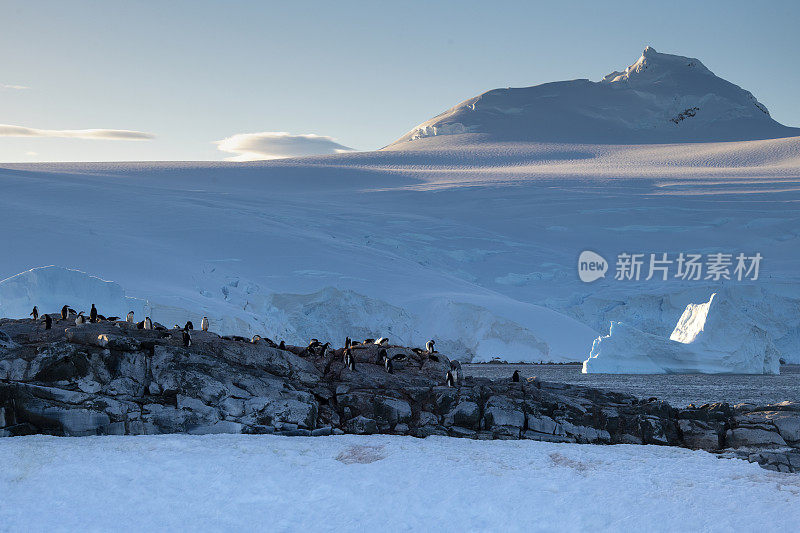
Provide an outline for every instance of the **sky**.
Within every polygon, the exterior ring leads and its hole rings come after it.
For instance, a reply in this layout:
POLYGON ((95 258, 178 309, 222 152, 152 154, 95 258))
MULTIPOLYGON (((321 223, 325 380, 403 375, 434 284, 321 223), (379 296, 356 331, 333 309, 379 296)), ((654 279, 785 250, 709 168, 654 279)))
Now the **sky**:
POLYGON ((797 104, 800 71, 797 50, 800 2, 688 1, 654 2, 411 1, 393 2, 119 1, 0 1, 0 162, 151 160, 246 160, 254 153, 284 155, 376 149, 389 144, 418 124, 463 100, 497 87, 522 86, 576 78, 597 80, 636 61, 647 44, 663 52, 699 58, 714 73, 752 92, 785 125, 800 126, 800 108, 797 104))

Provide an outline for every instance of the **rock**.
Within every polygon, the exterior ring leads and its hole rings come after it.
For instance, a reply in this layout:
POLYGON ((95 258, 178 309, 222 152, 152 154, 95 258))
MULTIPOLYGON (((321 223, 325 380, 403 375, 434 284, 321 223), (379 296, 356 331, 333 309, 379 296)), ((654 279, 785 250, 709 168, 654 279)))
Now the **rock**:
MULTIPOLYGON (((462 401, 445 416, 445 425, 450 426, 458 426, 475 430, 479 429, 480 419, 480 409, 477 403, 470 401, 462 401)), ((438 423, 437 419, 434 423, 438 423)))
POLYGON ((346 422, 346 429, 348 433, 361 434, 359 435, 368 434, 366 435, 378 433, 378 427, 376 421, 362 416, 358 416, 346 422))
POLYGON ((725 439, 728 447, 732 448, 753 447, 786 446, 786 442, 777 431, 768 431, 763 429, 757 428, 739 427, 739 428, 728 430, 725 439))
POLYGON ((451 362, 444 353, 435 362, 406 348, 391 346, 388 353, 406 355, 391 375, 374 362, 380 349, 370 346, 356 350, 357 371, 348 371, 339 359, 314 356, 301 347, 296 353, 219 337, 211 332, 194 331, 192 347, 184 348, 179 333, 138 329, 124 324, 92 324, 42 335, 31 331, 33 321, 0 319, 0 328, 8 334, 0 352, 0 437, 40 433, 56 435, 130 435, 172 433, 236 433, 308 436, 385 433, 423 437, 438 435, 477 439, 526 439, 553 442, 659 444, 710 450, 740 456, 781 472, 800 470, 800 450, 789 449, 786 443, 800 447, 800 403, 788 402, 769 406, 713 404, 678 410, 656 399, 645 401, 624 394, 574 385, 538 381, 515 383, 463 376, 460 371, 457 387, 444 387, 443 377, 451 362))

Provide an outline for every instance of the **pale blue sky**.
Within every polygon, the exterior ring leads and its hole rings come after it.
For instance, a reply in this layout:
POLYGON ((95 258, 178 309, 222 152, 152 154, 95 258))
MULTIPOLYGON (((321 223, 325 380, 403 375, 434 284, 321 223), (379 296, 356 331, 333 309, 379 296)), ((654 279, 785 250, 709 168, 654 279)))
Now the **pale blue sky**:
POLYGON ((800 61, 797 56, 800 2, 515 2, 218 2, 193 0, 164 2, 124 1, 0 1, 0 123, 49 130, 99 128, 134 130, 155 134, 153 140, 119 141, 65 138, 0 137, 0 161, 107 160, 210 160, 233 155, 220 152, 213 142, 238 133, 273 131, 330 136, 343 145, 365 150, 385 146, 417 124, 464 99, 496 87, 533 85, 550 81, 579 78, 598 79, 635 61, 648 43, 659 51, 696 57, 717 74, 753 92, 779 122, 800 127, 800 61))

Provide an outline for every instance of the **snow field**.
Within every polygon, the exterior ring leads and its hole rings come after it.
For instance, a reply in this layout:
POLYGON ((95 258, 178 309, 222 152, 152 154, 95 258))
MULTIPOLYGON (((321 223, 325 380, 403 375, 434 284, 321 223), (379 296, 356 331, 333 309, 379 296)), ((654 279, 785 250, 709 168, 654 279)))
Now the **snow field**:
POLYGON ((519 441, 477 441, 439 437, 423 439, 387 436, 289 437, 232 435, 64 438, 39 436, 0 440, 4 466, 0 471, 0 530, 53 531, 196 531, 268 530, 273 531, 631 531, 795 531, 800 519, 800 479, 796 475, 775 473, 740 460, 720 459, 706 452, 651 446, 598 446, 519 441))

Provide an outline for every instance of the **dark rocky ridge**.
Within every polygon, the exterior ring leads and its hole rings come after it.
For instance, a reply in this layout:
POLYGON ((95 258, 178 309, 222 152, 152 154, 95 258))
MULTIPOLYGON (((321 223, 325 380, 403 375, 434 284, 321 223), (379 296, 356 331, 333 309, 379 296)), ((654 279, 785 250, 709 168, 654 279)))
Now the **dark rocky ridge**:
POLYGON ((417 436, 440 435, 480 439, 526 439, 557 442, 658 444, 702 449, 756 461, 768 468, 789 472, 800 471, 800 404, 790 402, 769 406, 715 404, 678 410, 655 398, 647 400, 604 390, 525 379, 519 382, 457 377, 456 387, 446 387, 445 374, 452 366, 446 354, 436 353, 436 360, 405 347, 389 346, 389 356, 405 355, 405 361, 395 360, 393 375, 377 363, 380 347, 366 346, 354 348, 355 372, 344 367, 341 350, 330 350, 327 356, 301 355, 303 348, 276 349, 266 343, 226 339, 211 332, 192 331, 192 347, 183 348, 180 330, 141 330, 126 322, 104 322, 76 327, 73 320, 54 322, 52 330, 45 330, 43 321, 0 319, 0 437, 40 433, 65 436, 176 433, 271 433, 285 435, 371 434, 382 433, 417 436))

